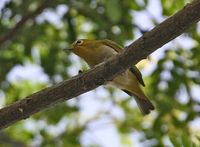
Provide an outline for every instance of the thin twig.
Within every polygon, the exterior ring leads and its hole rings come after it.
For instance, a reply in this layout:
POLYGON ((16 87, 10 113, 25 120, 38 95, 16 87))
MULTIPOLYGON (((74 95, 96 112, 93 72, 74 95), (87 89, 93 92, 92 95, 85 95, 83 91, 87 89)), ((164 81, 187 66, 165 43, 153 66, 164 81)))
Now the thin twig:
POLYGON ((8 40, 10 40, 16 35, 17 31, 21 29, 26 22, 30 19, 33 19, 34 18, 39 14, 46 8, 48 7, 51 2, 51 0, 45 0, 35 11, 31 12, 23 17, 22 18, 18 23, 3 36, 0 37, 0 46, 8 40))

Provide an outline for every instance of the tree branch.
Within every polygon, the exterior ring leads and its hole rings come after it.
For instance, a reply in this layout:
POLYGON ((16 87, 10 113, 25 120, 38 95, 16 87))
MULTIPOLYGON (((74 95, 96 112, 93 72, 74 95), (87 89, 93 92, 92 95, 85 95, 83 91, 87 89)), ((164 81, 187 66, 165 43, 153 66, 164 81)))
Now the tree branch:
POLYGON ((117 55, 106 62, 101 64, 86 72, 48 88, 42 90, 29 96, 24 99, 17 102, 0 110, 0 129, 4 128, 10 125, 19 120, 25 119, 33 114, 38 112, 57 103, 65 101, 91 90, 113 79, 117 75, 123 72, 134 64, 145 58, 154 51, 181 34, 189 28, 193 24, 200 20, 200 0, 196 0, 189 4, 182 9, 173 16, 169 18, 157 26, 151 31, 144 34, 144 35, 129 46, 122 53, 117 55))
POLYGON ((32 19, 42 12, 51 2, 51 0, 45 0, 36 10, 26 15, 11 29, 3 36, 0 37, 0 46, 8 40, 10 40, 14 37, 18 30, 20 30, 20 28, 22 28, 25 23, 30 19, 32 19))

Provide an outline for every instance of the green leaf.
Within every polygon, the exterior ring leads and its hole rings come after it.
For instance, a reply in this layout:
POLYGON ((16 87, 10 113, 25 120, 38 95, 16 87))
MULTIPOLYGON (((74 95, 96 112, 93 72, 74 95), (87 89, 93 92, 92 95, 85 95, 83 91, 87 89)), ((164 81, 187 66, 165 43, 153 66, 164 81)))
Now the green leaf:
POLYGON ((111 21, 115 23, 121 20, 122 15, 121 12, 122 11, 120 5, 120 1, 118 0, 106 0, 105 3, 106 13, 111 21))
POLYGON ((180 140, 181 139, 177 136, 173 134, 172 135, 171 133, 169 137, 171 142, 174 146, 175 147, 182 147, 180 140))

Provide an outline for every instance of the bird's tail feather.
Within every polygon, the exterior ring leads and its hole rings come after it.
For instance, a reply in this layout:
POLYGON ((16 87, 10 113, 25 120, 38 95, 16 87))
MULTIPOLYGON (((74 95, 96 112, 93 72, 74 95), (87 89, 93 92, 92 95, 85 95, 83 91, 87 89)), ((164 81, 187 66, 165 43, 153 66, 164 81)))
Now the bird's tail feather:
POLYGON ((155 108, 148 98, 147 97, 143 98, 139 98, 141 97, 134 95, 136 94, 133 94, 130 92, 126 90, 122 90, 125 92, 129 95, 131 96, 135 96, 134 97, 139 108, 143 115, 146 115, 150 113, 150 111, 155 109, 155 108))
POLYGON ((135 95, 135 99, 138 106, 143 115, 146 115, 150 113, 150 111, 155 109, 153 105, 150 101, 149 99, 143 99, 139 98, 136 96, 135 95))

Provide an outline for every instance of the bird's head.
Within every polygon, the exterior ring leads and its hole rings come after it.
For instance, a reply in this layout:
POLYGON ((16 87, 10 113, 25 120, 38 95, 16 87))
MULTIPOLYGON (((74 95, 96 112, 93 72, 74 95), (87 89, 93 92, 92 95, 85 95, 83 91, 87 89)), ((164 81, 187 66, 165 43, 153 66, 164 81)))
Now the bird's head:
POLYGON ((98 43, 98 41, 96 40, 83 39, 79 39, 77 40, 71 44, 69 48, 63 50, 66 51, 71 51, 75 53, 78 53, 83 51, 87 51, 97 47, 98 43))

